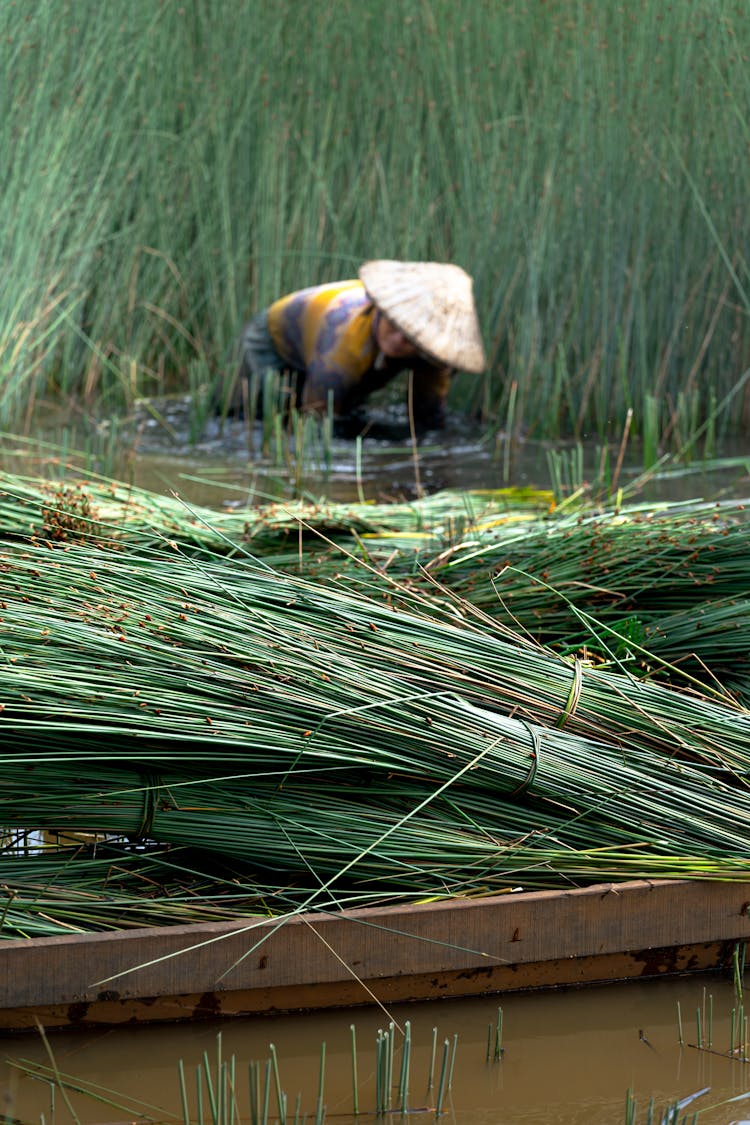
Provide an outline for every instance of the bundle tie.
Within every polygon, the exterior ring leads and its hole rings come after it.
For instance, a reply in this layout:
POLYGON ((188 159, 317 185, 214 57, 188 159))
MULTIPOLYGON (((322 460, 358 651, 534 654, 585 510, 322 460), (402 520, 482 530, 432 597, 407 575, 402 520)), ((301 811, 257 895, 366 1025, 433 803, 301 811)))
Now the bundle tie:
POLYGON ((531 752, 532 763, 527 777, 522 781, 518 787, 509 794, 510 798, 515 798, 526 794, 532 785, 536 777, 541 757, 541 735, 540 731, 531 727, 524 719, 517 719, 527 730, 531 738, 533 744, 533 748, 531 752))
POLYGON ((159 775, 152 771, 144 771, 143 776, 144 785, 143 794, 143 807, 141 824, 132 838, 140 840, 151 836, 157 805, 158 793, 163 784, 159 775))
POLYGON ((582 665, 578 658, 575 656, 573 668, 573 679, 566 704, 564 709, 554 724, 556 728, 562 729, 567 721, 575 712, 580 698, 582 686, 582 665))

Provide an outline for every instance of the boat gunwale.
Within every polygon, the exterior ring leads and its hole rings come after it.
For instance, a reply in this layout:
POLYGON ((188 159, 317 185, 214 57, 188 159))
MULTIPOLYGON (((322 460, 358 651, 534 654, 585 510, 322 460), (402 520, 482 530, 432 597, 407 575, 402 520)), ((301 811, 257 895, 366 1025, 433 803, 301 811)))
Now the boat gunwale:
POLYGON ((91 1005, 110 1006, 111 1022, 118 1022, 116 1007, 152 1009, 151 1018, 185 1018, 189 1016, 332 1006, 426 998, 431 994, 456 996, 529 987, 546 987, 717 966, 726 962, 734 943, 750 939, 750 876, 746 883, 696 880, 639 880, 560 890, 517 892, 484 897, 295 915, 282 920, 258 916, 228 921, 4 941, 0 946, 0 1026, 7 1026, 12 1013, 64 1009, 81 1020, 91 1018, 91 1005), (179 998, 189 998, 169 1016, 153 1014, 179 998))

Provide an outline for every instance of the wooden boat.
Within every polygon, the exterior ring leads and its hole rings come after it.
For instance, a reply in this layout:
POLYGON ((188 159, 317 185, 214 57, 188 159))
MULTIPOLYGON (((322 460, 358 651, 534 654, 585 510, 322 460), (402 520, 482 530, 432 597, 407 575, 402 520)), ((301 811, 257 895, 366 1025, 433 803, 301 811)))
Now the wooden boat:
POLYGON ((368 1004, 376 1000, 387 1003, 659 977, 730 966, 737 945, 750 937, 750 881, 741 883, 697 881, 638 881, 562 891, 514 893, 492 897, 298 916, 281 923, 267 918, 4 942, 0 946, 0 1028, 113 1025, 142 1021, 181 1020, 368 1004))

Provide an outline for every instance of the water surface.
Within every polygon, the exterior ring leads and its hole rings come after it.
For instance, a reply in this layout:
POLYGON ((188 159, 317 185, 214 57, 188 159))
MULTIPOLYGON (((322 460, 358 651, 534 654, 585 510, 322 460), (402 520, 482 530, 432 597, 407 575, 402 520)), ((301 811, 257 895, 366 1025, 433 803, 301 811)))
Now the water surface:
MULTIPOLYGON (((394 1006, 388 1014, 374 1006, 338 1012, 240 1019, 222 1024, 166 1025, 97 1032, 59 1032, 48 1036, 58 1069, 180 1114, 177 1060, 183 1059, 194 1110, 195 1073, 205 1051, 213 1062, 220 1030, 222 1057, 235 1056, 243 1120, 248 1120, 247 1077, 250 1060, 268 1060, 272 1042, 278 1055, 280 1080, 291 1108, 301 1093, 301 1110, 314 1120, 319 1084, 321 1043, 325 1042, 324 1098, 328 1120, 351 1120, 353 1098, 350 1025, 356 1028, 360 1112, 371 1115, 375 1105, 375 1043, 379 1029, 410 1020, 412 1033, 409 1109, 434 1109, 444 1042, 458 1036, 451 1091, 445 1095, 445 1119, 463 1125, 503 1122, 567 1125, 624 1125, 626 1092, 631 1088, 639 1106, 638 1122, 645 1122, 650 1097, 662 1111, 669 1102, 711 1087, 691 1108, 701 1108, 700 1125, 717 1125, 750 1117, 750 1101, 724 1105, 728 1099, 750 1091, 750 1065, 724 1057, 730 1046, 730 1013, 735 1001, 732 983, 717 974, 667 981, 635 982, 571 990, 394 1006), (709 1008, 713 1009, 712 1050, 696 1050, 696 1012, 702 1010, 706 1027, 709 1008), (502 1060, 487 1059, 488 1030, 496 1028, 498 1005, 503 1013, 502 1060), (438 1046, 431 1091, 428 1087, 434 1027, 438 1046), (684 1045, 679 1044, 677 1005, 681 1008, 684 1045)), ((49 1091, 41 1084, 6 1068, 3 1078, 7 1111, 19 1119, 51 1121, 49 1091)), ((47 1061, 45 1050, 35 1034, 0 1037, 1 1056, 47 1061)), ((123 1121, 122 1111, 74 1097, 74 1107, 85 1122, 123 1121)), ((58 1094, 55 1112, 57 1122, 70 1120, 58 1094)), ((277 1118, 276 1099, 272 1094, 270 1120, 277 1118)), ((396 1075, 401 1052, 396 1050, 396 1075)))
POLYGON ((583 484, 585 495, 606 502, 622 489, 624 501, 665 502, 750 496, 750 453, 743 442, 725 443, 717 458, 686 461, 664 454, 658 465, 645 472, 641 450, 635 441, 623 451, 596 441, 553 442, 485 436, 478 426, 453 418, 445 432, 412 443, 404 420, 376 415, 374 429, 359 442, 335 440, 326 445, 318 429, 309 428, 302 443, 286 438, 280 443, 264 438, 260 425, 210 417, 197 429, 191 419, 190 399, 184 397, 142 404, 129 418, 74 425, 56 408, 39 412, 38 428, 29 436, 0 435, 0 469, 24 475, 59 476, 67 463, 161 493, 177 493, 187 501, 217 508, 297 495, 348 502, 402 500, 444 489, 526 487, 547 489, 553 486, 567 497, 583 484))

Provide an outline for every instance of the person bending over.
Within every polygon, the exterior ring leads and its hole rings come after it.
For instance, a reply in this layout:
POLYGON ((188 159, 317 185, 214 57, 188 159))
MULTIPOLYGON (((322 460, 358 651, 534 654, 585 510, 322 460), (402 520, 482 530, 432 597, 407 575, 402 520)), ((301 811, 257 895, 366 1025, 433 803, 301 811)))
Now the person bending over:
POLYGON ((361 409, 368 397, 406 370, 413 373, 411 408, 416 429, 420 431, 444 426, 451 379, 457 369, 481 374, 486 363, 475 307, 471 277, 455 264, 377 260, 364 263, 357 278, 302 289, 280 298, 251 320, 241 335, 241 377, 262 379, 267 371, 291 373, 297 409, 325 413, 332 400, 334 419, 341 424, 339 432, 363 425, 361 409))

